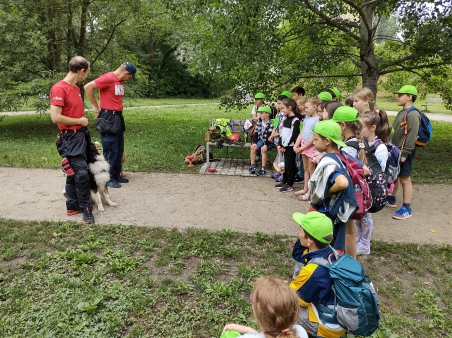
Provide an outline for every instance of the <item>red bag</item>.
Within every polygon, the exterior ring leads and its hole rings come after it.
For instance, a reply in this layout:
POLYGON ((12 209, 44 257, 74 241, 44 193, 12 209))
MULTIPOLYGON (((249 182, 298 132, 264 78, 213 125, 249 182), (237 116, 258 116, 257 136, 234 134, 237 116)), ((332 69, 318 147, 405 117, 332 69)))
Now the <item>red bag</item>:
POLYGON ((354 159, 348 156, 346 157, 341 154, 336 154, 337 156, 345 166, 347 171, 350 176, 353 186, 355 198, 358 205, 358 211, 350 218, 358 220, 363 218, 368 211, 372 205, 372 198, 368 183, 364 173, 363 167, 354 159))

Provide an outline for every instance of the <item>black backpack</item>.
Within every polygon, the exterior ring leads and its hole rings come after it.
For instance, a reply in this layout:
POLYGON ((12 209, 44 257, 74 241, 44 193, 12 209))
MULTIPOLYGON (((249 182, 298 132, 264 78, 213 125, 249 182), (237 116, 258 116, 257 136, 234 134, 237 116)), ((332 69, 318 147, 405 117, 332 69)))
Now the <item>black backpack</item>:
POLYGON ((383 209, 386 204, 386 198, 388 194, 388 185, 385 173, 382 168, 375 155, 376 147, 378 147, 379 143, 374 144, 370 145, 367 139, 364 138, 365 148, 364 148, 366 156, 367 164, 371 174, 366 177, 368 182, 369 188, 371 192, 372 198, 372 205, 368 212, 374 213, 379 211, 383 209))

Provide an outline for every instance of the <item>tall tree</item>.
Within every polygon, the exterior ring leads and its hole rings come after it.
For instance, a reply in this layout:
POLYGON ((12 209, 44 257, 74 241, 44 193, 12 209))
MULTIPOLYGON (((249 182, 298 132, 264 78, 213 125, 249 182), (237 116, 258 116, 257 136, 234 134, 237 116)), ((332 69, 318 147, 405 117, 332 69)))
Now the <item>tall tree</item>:
POLYGON ((449 44, 452 39, 452 3, 438 0, 430 1, 398 1, 368 0, 357 1, 349 0, 336 1, 326 0, 264 0, 257 2, 251 0, 219 1, 210 2, 200 25, 207 25, 211 30, 200 27, 202 38, 192 42, 208 57, 194 61, 194 67, 206 67, 227 73, 230 82, 241 86, 243 94, 258 87, 270 90, 279 84, 296 83, 302 79, 315 78, 331 78, 360 77, 364 86, 371 88, 376 94, 378 81, 381 75, 404 71, 417 73, 452 63, 452 49, 449 44), (397 18, 397 35, 387 35, 379 28, 393 13, 397 18), (384 48, 375 49, 379 44, 384 43, 384 48))

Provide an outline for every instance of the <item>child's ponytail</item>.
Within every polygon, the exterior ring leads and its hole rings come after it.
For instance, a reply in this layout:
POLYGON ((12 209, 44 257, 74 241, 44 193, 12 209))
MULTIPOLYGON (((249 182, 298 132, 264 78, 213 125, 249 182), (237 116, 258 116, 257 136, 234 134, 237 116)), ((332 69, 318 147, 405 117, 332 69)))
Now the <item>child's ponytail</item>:
POLYGON ((364 112, 361 117, 368 126, 376 125, 375 135, 386 144, 389 140, 392 130, 392 126, 389 121, 387 113, 384 110, 378 109, 377 110, 364 112))

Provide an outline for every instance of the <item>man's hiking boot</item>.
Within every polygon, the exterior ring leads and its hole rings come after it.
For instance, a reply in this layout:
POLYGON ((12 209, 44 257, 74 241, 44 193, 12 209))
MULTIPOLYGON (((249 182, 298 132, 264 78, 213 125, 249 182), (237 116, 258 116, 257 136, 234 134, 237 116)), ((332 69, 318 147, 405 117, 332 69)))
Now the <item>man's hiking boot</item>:
POLYGON ((94 223, 94 217, 92 213, 92 209, 88 208, 90 207, 85 207, 83 210, 83 220, 85 224, 89 224, 94 223))

